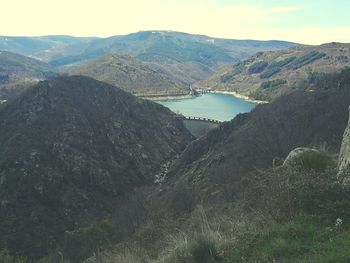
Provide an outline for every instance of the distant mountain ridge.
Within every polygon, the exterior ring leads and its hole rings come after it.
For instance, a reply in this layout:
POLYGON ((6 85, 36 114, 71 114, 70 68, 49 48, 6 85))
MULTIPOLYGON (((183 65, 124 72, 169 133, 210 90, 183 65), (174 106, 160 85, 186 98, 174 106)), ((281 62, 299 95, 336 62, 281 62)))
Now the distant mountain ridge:
POLYGON ((285 93, 289 92, 294 88, 301 88, 312 89, 312 85, 317 81, 317 79, 328 73, 338 72, 345 68, 350 66, 350 44, 334 43, 331 43, 318 46, 299 46, 277 51, 261 52, 245 60, 230 66, 206 80, 198 82, 193 86, 198 88, 209 87, 215 90, 234 91, 253 98, 263 100, 271 100, 285 93))
POLYGON ((33 55, 39 52, 42 52, 61 47, 67 45, 82 43, 90 41, 97 38, 89 37, 78 37, 59 35, 52 35, 48 36, 39 36, 35 37, 17 36, 0 36, 0 50, 4 50, 13 52, 25 55, 33 55))
POLYGON ((115 52, 125 52, 135 56, 145 61, 170 60, 174 60, 178 62, 193 61, 209 65, 214 65, 220 62, 228 62, 240 59, 247 56, 256 53, 257 51, 281 49, 297 45, 295 43, 280 41, 235 40, 214 38, 201 35, 193 35, 185 33, 169 31, 140 31, 142 32, 132 33, 127 35, 115 36, 93 40, 83 46, 79 53, 73 48, 77 46, 67 46, 66 50, 61 54, 57 54, 46 60, 50 61, 54 65, 62 65, 87 59, 89 59, 115 52), (244 49, 244 52, 240 53, 240 49, 244 49))
POLYGON ((176 81, 188 86, 197 81, 205 79, 212 75, 217 68, 228 63, 232 63, 249 56, 259 51, 276 50, 287 48, 298 44, 282 41, 270 41, 238 40, 214 38, 202 35, 196 35, 171 31, 142 31, 125 35, 114 36, 105 38, 78 38, 67 36, 49 36, 33 38, 29 37, 14 38, 4 37, 0 37, 0 48, 18 53, 32 56, 62 69, 66 72, 70 71, 72 67, 79 65, 87 61, 93 60, 117 52, 122 53, 126 53, 148 63, 156 70, 160 70, 173 77, 176 81))

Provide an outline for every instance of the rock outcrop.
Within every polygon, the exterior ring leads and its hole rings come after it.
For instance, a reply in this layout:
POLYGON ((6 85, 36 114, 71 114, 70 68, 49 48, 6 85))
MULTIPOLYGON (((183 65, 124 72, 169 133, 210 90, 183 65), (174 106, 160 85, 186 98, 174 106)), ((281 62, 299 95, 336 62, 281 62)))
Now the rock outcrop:
POLYGON ((328 167, 335 163, 330 155, 323 151, 312 148, 304 147, 298 147, 290 152, 286 158, 283 164, 284 167, 290 167, 297 168, 305 170, 324 171, 328 167))
POLYGON ((349 122, 345 130, 343 137, 343 139, 339 156, 339 165, 338 163, 339 171, 339 175, 344 176, 345 176, 349 175, 350 161, 350 120, 349 118, 349 122))

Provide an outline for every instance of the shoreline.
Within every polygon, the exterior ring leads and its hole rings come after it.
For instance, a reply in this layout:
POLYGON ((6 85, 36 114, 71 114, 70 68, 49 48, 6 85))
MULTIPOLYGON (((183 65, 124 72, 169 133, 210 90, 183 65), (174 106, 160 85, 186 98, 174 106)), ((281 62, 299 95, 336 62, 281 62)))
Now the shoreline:
MULTIPOLYGON (((191 99, 197 96, 201 96, 203 94, 199 93, 198 94, 198 95, 189 94, 185 95, 169 95, 141 96, 139 98, 145 99, 153 101, 165 101, 174 100, 191 99)), ((240 94, 234 91, 233 91, 212 90, 207 94, 214 93, 221 94, 230 95, 248 102, 256 104, 264 104, 269 103, 268 101, 256 100, 252 99, 245 95, 240 94)))
POLYGON ((173 95, 155 96, 146 97, 148 96, 141 96, 138 98, 145 99, 153 101, 162 101, 173 100, 190 99, 194 97, 194 95, 190 94, 186 94, 188 95, 173 95))
POLYGON ((230 95, 234 96, 240 99, 242 99, 248 102, 250 102, 256 104, 264 104, 269 103, 268 101, 256 100, 252 99, 247 96, 240 94, 234 91, 224 91, 216 90, 212 90, 208 93, 214 93, 230 95))

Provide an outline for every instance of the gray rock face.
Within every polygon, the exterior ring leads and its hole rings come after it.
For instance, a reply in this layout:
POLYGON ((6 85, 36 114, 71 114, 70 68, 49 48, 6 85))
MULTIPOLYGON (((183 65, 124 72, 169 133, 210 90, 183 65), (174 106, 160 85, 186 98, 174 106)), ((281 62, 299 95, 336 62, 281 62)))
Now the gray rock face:
POLYGON ((318 150, 310 148, 304 147, 298 147, 290 152, 286 158, 283 164, 283 166, 294 166, 299 164, 302 163, 302 160, 305 155, 310 154, 317 154, 318 152, 318 150))
POLYGON ((350 166, 350 118, 348 124, 348 125, 344 132, 343 139, 340 152, 339 159, 338 168, 339 166, 339 175, 345 176, 345 173, 348 173, 350 166))
POLYGON ((288 167, 293 167, 305 170, 311 170, 319 172, 325 171, 329 167, 336 165, 333 157, 328 153, 324 151, 311 148, 300 147, 291 151, 288 155, 283 164, 283 166, 288 167))

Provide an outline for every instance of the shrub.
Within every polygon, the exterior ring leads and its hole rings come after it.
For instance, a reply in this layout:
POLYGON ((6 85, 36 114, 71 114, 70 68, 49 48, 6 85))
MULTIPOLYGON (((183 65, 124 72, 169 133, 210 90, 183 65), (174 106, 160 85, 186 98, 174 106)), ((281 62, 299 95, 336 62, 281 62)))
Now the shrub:
POLYGON ((294 61, 291 65, 293 69, 297 69, 301 67, 311 63, 319 59, 324 57, 326 55, 325 53, 321 53, 317 51, 312 51, 300 57, 295 60, 294 61))
POLYGON ((191 239, 183 238, 178 241, 176 246, 172 253, 165 259, 160 262, 166 263, 212 263, 221 261, 222 259, 219 253, 221 247, 225 243, 219 234, 210 230, 208 230, 203 232, 195 234, 191 239))
POLYGON ((290 63, 297 58, 293 56, 294 57, 289 57, 285 59, 277 61, 274 61, 260 74, 260 78, 264 79, 265 78, 269 78, 282 70, 282 68, 290 63))
POLYGON ((263 78, 268 78, 272 76, 281 71, 281 68, 279 67, 270 67, 268 68, 263 72, 260 74, 260 78, 265 79, 263 78))
POLYGON ((3 263, 29 263, 29 260, 23 257, 17 256, 13 256, 9 255, 9 253, 5 250, 0 250, 0 262, 3 263))

